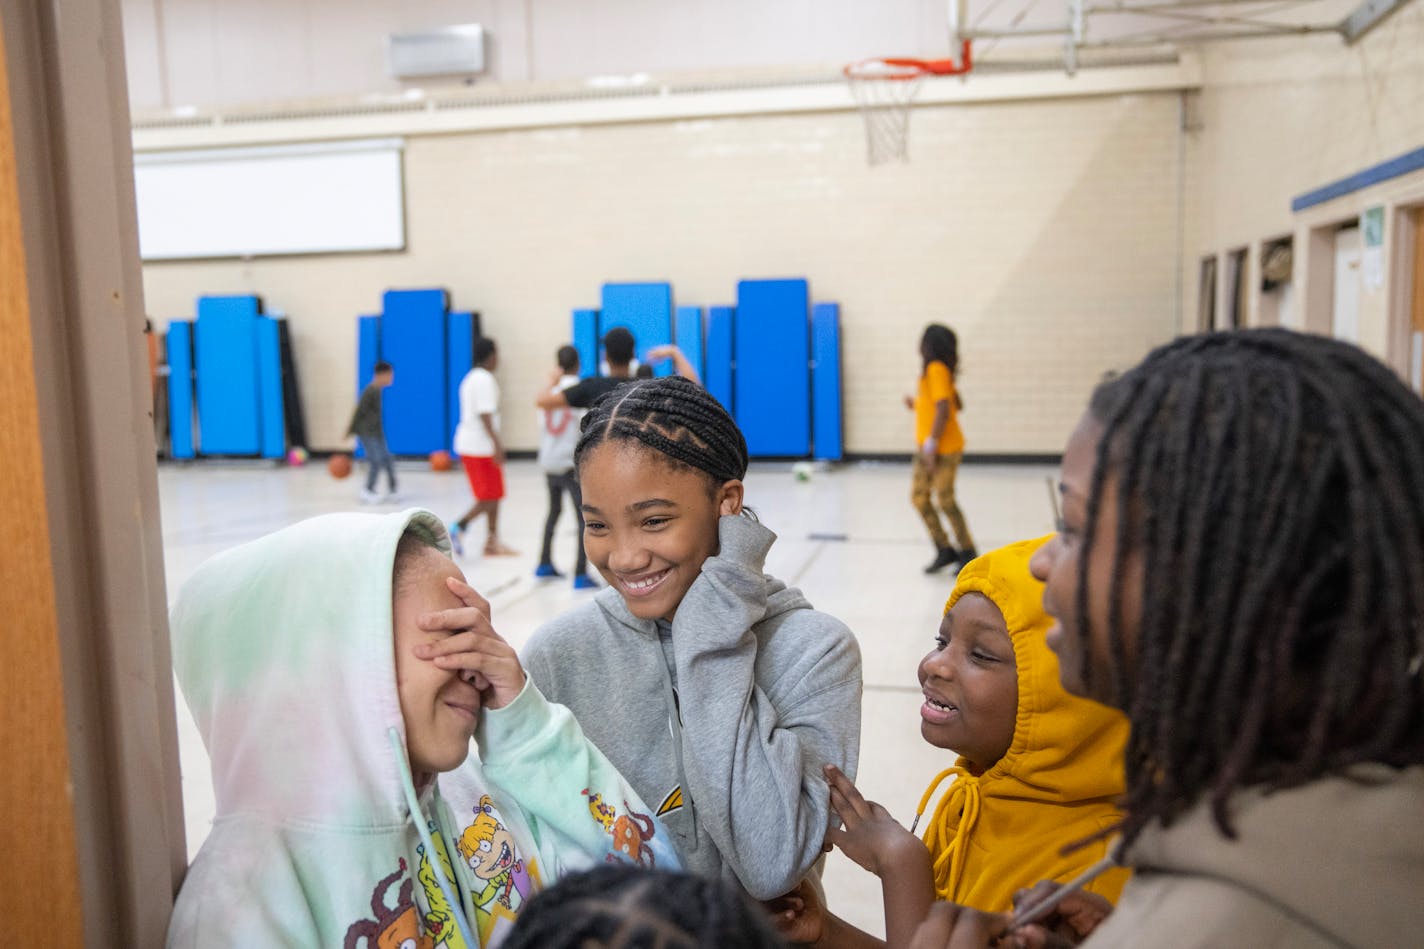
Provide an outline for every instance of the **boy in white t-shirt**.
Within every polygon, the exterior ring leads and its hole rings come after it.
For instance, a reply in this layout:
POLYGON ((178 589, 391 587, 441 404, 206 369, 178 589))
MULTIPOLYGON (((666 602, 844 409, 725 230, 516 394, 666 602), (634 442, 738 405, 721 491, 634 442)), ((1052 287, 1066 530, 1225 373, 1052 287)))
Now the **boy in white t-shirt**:
MULTIPOLYGON (((565 406, 540 411, 541 437, 537 461, 547 477, 549 504, 539 565, 535 569, 535 576, 542 578, 561 578, 551 559, 552 538, 562 511, 562 497, 565 492, 569 494, 578 523, 578 553, 573 582, 574 589, 592 589, 597 585, 587 573, 587 560, 583 544, 583 523, 580 492, 574 468, 574 452, 580 433, 580 422, 586 411, 565 406)), ((558 367, 550 377, 551 392, 562 392, 579 381, 580 358, 574 346, 564 345, 559 348, 556 356, 558 367)))
POLYGON ((485 556, 508 556, 517 554, 498 539, 498 508, 505 493, 503 474, 505 451, 499 433, 499 386, 493 374, 498 362, 496 343, 489 336, 475 339, 473 351, 475 367, 466 375, 459 388, 460 420, 454 436, 454 449, 460 456, 476 502, 464 515, 449 525, 452 545, 457 555, 464 555, 464 532, 471 521, 482 515, 487 515, 488 533, 484 551, 485 556))

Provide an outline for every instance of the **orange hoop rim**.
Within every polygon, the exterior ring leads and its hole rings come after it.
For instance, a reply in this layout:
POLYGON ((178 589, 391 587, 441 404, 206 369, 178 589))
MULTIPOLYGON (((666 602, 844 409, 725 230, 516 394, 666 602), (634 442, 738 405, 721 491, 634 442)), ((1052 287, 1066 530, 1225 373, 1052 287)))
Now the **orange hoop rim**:
POLYGON ((953 59, 930 60, 899 57, 876 58, 861 60, 844 67, 843 72, 847 79, 863 81, 904 81, 918 78, 925 75, 945 76, 966 74, 972 70, 971 42, 965 39, 962 43, 960 62, 956 63, 953 59))

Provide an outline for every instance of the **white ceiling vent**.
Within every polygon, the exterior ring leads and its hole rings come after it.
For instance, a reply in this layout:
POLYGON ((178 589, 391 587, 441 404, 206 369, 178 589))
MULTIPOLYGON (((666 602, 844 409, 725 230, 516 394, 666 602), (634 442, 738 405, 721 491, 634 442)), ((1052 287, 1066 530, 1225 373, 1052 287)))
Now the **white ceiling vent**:
POLYGON ((425 32, 389 35, 387 39, 388 71, 393 78, 411 79, 441 76, 469 76, 483 73, 486 69, 485 30, 480 24, 462 24, 425 32))

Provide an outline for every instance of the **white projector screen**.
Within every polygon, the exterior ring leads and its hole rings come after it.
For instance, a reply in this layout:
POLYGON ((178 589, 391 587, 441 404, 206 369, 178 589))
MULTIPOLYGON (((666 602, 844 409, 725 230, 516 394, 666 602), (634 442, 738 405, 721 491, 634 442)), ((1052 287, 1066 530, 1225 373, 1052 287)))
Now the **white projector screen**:
POLYGON ((309 145, 135 154, 135 180, 141 258, 151 260, 399 250, 405 247, 402 170, 402 140, 385 139, 309 145))

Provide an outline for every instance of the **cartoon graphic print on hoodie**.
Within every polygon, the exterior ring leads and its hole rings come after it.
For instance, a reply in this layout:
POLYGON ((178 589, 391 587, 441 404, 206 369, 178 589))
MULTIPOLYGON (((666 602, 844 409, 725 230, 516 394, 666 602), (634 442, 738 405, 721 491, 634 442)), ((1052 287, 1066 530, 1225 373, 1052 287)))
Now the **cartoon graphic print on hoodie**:
MULTIPOLYGON (((496 944, 512 923, 524 898, 565 871, 622 858, 612 835, 588 813, 584 789, 596 788, 607 798, 647 811, 624 780, 584 737, 567 709, 549 704, 531 683, 504 709, 482 711, 475 737, 485 754, 417 789, 412 788, 393 662, 392 571, 397 542, 407 529, 421 532, 448 556, 449 540, 437 516, 414 509, 397 515, 337 514, 314 518, 216 556, 205 563, 181 589, 171 619, 175 670, 211 760, 218 815, 179 892, 168 936, 168 946, 401 946, 465 949, 496 944), (482 842, 500 845, 491 861, 482 842)), ((659 825, 645 846, 676 866, 666 831, 659 825)))
MULTIPOLYGON (((1125 790, 1122 756, 1129 724, 1120 712, 1064 691, 1057 662, 1044 637, 1052 622, 1042 609, 1043 584, 1031 577, 1027 562, 1049 537, 1016 543, 982 555, 962 568, 945 608, 947 614, 964 594, 980 593, 994 603, 1003 615, 1013 647, 1017 674, 1018 702, 1013 739, 1005 756, 979 776, 972 775, 964 758, 935 778, 919 805, 920 813, 946 777, 954 778, 926 828, 924 840, 933 860, 937 898, 992 912, 1011 911, 1013 893, 1043 880, 1067 881, 1105 856, 1109 842, 1101 839, 1064 856, 1060 850, 1114 826, 1122 817, 1115 803, 1125 790)), ((1097 877, 1086 889, 1115 901, 1130 873, 1116 867, 1097 877)))
POLYGON ((854 775, 860 736, 861 664, 857 642, 842 622, 814 610, 801 592, 762 572, 775 533, 745 516, 722 516, 719 521, 719 553, 707 559, 669 623, 634 618, 616 588, 604 588, 593 601, 545 624, 531 638, 523 657, 531 678, 552 698, 569 706, 594 741, 646 800, 660 802, 654 813, 664 821, 688 870, 733 881, 758 899, 770 899, 794 888, 819 857, 830 818, 828 791, 821 769, 828 762, 854 775))

